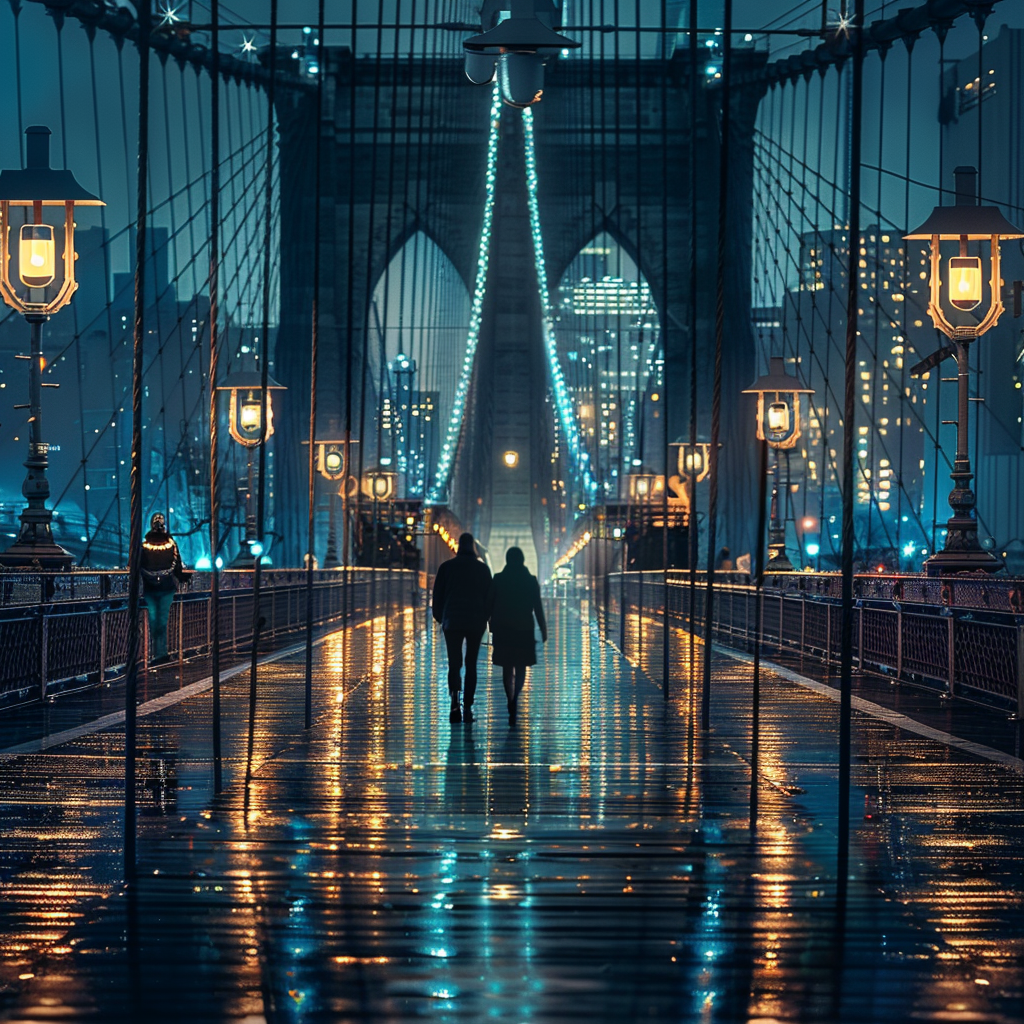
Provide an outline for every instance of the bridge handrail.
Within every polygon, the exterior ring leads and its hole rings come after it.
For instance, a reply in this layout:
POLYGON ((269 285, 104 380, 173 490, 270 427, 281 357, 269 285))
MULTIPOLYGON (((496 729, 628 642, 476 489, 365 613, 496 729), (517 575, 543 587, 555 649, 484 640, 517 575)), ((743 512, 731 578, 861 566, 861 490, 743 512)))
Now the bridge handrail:
MULTIPOLYGON (((110 682, 123 674, 127 652, 127 573, 25 573, 40 578, 30 585, 37 588, 59 581, 67 583, 65 599, 10 605, 0 612, 0 709, 47 699, 55 694, 110 682), (68 579, 92 576, 107 580, 107 592, 101 597, 97 582, 75 591, 68 579)), ((415 570, 352 568, 316 571, 314 579, 314 622, 319 627, 375 610, 384 594, 412 602, 420 582, 415 570)), ((266 622, 260 639, 272 645, 281 638, 302 634, 306 624, 306 574, 303 569, 265 570, 261 611, 266 622)), ((183 591, 172 604, 168 627, 168 649, 172 657, 181 658, 208 651, 211 646, 209 573, 198 573, 192 591, 183 591)), ((252 570, 231 570, 221 573, 219 632, 221 651, 245 650, 252 642, 252 570)), ((143 615, 143 635, 139 662, 146 664, 148 625, 143 615)), ((3 573, 0 583, 19 574, 3 573)))
MULTIPOLYGON (((123 569, 98 570, 78 568, 67 572, 47 572, 28 570, 14 570, 0 571, 0 610, 72 602, 128 598, 128 573, 123 569)), ((297 568, 277 569, 265 568, 262 573, 264 585, 270 587, 306 583, 306 570, 297 568)), ((252 569, 225 569, 220 572, 220 590, 252 589, 252 569)), ((213 575, 208 571, 193 571, 188 588, 181 593, 209 593, 213 575)), ((344 568, 314 570, 314 583, 334 582, 345 572, 344 568)), ((389 569, 360 568, 353 571, 382 574, 389 569)))
MULTIPOLYGON (((864 574, 855 579, 854 659, 856 670, 929 687, 948 697, 959 697, 1024 717, 1024 579, 982 577, 932 578, 918 575, 864 574)), ((793 573, 767 576, 763 591, 761 626, 762 649, 776 648, 781 656, 789 651, 832 665, 840 657, 840 575, 793 573)), ((754 587, 745 573, 716 573, 715 638, 731 646, 750 646, 756 637, 754 587)), ((627 609, 661 609, 663 572, 611 574, 604 589, 610 613, 624 600, 627 609)), ((689 571, 669 572, 668 613, 678 622, 693 623, 696 632, 703 633, 706 573, 697 573, 693 609, 690 605, 689 571)), ((630 639, 620 618, 621 643, 630 639)))

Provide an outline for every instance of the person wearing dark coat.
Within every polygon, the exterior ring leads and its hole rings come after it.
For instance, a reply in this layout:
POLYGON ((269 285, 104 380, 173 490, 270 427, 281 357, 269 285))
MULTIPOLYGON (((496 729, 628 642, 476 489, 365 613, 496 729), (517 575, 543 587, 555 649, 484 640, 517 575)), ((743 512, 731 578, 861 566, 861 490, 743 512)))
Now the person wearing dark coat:
POLYGON ((547 641, 547 626, 541 602, 538 579, 526 569, 524 554, 518 547, 510 547, 506 553, 506 566, 493 580, 488 601, 488 612, 492 637, 492 662, 503 668, 503 682, 508 703, 509 725, 516 725, 518 698, 525 683, 527 666, 536 664, 534 617, 540 630, 542 643, 547 641))
POLYGON ((477 685, 477 660, 487 621, 487 600, 492 576, 486 564, 477 557, 472 533, 464 533, 460 536, 456 556, 440 565, 435 580, 432 604, 433 619, 441 625, 444 634, 448 659, 448 686, 451 699, 450 722, 473 721, 472 707, 477 685), (463 644, 465 644, 465 686, 464 697, 460 706, 460 693, 462 689, 463 644))
POLYGON ((157 664, 169 660, 167 641, 167 626, 172 602, 180 582, 186 582, 187 576, 176 543, 167 531, 164 515, 157 513, 152 516, 151 527, 143 542, 140 563, 143 601, 147 609, 152 647, 152 663, 157 664))

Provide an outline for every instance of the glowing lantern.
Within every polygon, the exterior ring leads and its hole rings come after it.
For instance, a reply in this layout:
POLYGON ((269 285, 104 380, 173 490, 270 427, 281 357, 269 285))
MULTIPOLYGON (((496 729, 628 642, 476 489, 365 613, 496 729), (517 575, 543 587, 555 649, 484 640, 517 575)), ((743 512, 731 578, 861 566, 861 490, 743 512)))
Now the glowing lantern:
POLYGON ((758 395, 757 410, 757 439, 766 440, 770 447, 778 449, 791 449, 795 446, 800 435, 800 395, 813 393, 813 389, 803 387, 798 379, 785 372, 785 360, 779 357, 771 357, 769 374, 757 379, 744 393, 752 393, 758 395))
POLYGON ((76 288, 74 238, 76 206, 104 206, 103 202, 79 184, 71 171, 51 169, 49 165, 49 127, 32 126, 26 129, 26 165, 24 169, 0 171, 0 292, 5 303, 23 315, 37 314, 47 318, 68 303, 76 288), (19 294, 11 281, 11 207, 23 207, 32 211, 32 220, 20 226, 17 259, 19 281, 30 290, 28 295, 19 294), (50 287, 58 279, 55 228, 42 220, 45 207, 63 207, 64 248, 61 280, 55 292, 49 295, 39 292, 50 287))
POLYGON ((935 327, 952 340, 969 343, 994 326, 1005 309, 1001 300, 1000 241, 1024 237, 1024 232, 1008 221, 997 207, 978 205, 977 172, 974 167, 962 166, 954 170, 956 205, 935 207, 924 223, 903 237, 907 240, 925 240, 929 241, 931 261, 929 315, 935 327), (957 242, 958 254, 948 260, 948 302, 955 310, 972 311, 983 302, 983 246, 988 243, 990 268, 988 308, 980 321, 954 324, 943 309, 941 279, 941 245, 948 242, 957 242), (976 242, 981 251, 980 255, 968 255, 970 242, 976 242))
POLYGON ((363 492, 376 501, 387 501, 394 492, 396 473, 382 468, 375 468, 367 471, 364 475, 364 481, 363 492))
POLYGON ((23 283, 30 288, 45 288, 54 281, 56 274, 56 249, 53 226, 45 224, 24 224, 20 231, 19 254, 19 275, 23 283))
POLYGON ((952 305, 961 310, 969 311, 980 305, 982 298, 982 266, 980 257, 958 256, 949 259, 949 299, 952 305))
POLYGON ((286 388, 268 376, 267 395, 263 397, 261 373, 254 371, 247 371, 230 375, 216 390, 230 392, 229 421, 229 430, 233 440, 246 447, 256 447, 270 438, 274 432, 273 418, 272 391, 286 388), (264 403, 266 410, 266 423, 264 427, 263 416, 264 403))

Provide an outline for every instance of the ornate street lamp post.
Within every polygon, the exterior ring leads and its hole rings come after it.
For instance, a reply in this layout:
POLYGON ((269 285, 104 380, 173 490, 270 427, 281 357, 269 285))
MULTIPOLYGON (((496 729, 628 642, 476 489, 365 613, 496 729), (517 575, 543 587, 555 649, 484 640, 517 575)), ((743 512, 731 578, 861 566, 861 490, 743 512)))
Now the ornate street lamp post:
POLYGON ((74 216, 75 206, 102 206, 106 204, 79 185, 71 171, 49 168, 49 129, 43 125, 26 128, 26 168, 0 171, 0 294, 7 305, 24 316, 31 329, 29 381, 29 447, 25 465, 27 473, 22 489, 27 504, 21 514, 21 528, 16 542, 0 555, 0 565, 58 570, 68 570, 74 557, 52 539, 52 511, 46 506, 49 496, 47 443, 42 440, 41 391, 43 385, 42 324, 69 302, 78 285, 75 275, 74 216), (10 248, 12 206, 31 210, 31 220, 21 224, 16 256, 10 248), (63 207, 63 225, 56 227, 43 221, 45 207, 63 207), (64 249, 59 262, 57 256, 57 235, 62 229, 64 249), (21 289, 12 279, 12 263, 16 264, 21 289))
MULTIPOLYGON (((362 492, 372 500, 373 541, 373 549, 375 553, 379 551, 381 538, 380 533, 380 504, 389 502, 393 497, 395 493, 397 479, 397 473, 381 467, 375 467, 365 471, 362 484, 362 492)), ((373 558, 376 565, 376 553, 373 558)))
POLYGON ((965 166, 954 169, 956 205, 936 208, 923 224, 903 237, 908 240, 928 239, 931 259, 929 315, 934 325, 952 342, 910 369, 912 377, 922 375, 952 355, 957 363, 958 399, 956 456, 951 477, 954 485, 948 499, 953 515, 948 521, 945 547, 924 562, 927 575, 982 570, 990 573, 1004 568, 1002 560, 980 546, 977 538, 976 499, 971 486, 973 475, 968 449, 969 407, 969 346, 997 323, 1004 309, 1001 299, 1000 241, 1024 237, 1024 232, 1008 222, 997 207, 978 205, 977 169, 965 166), (958 243, 957 254, 948 259, 946 295, 942 287, 941 247, 943 242, 958 243), (984 246, 988 243, 990 269, 986 310, 978 321, 972 313, 985 301, 984 270, 984 246), (977 243, 973 256, 970 251, 972 242, 977 243))
POLYGON ((758 440, 766 442, 775 452, 770 513, 767 572, 793 572, 793 566, 786 555, 785 520, 779 515, 779 501, 780 451, 794 448, 801 434, 800 395, 813 393, 813 389, 803 387, 797 377, 786 374, 784 358, 772 357, 768 374, 758 378, 744 393, 757 394, 756 435, 758 440))
POLYGON ((333 484, 329 492, 327 545, 323 564, 325 569, 337 568, 340 564, 337 548, 336 507, 339 490, 337 484, 345 480, 347 476, 346 441, 342 440, 319 440, 315 442, 316 446, 315 461, 317 470, 322 477, 333 484))
POLYGON ((674 446, 677 450, 677 471, 680 477, 686 480, 687 499, 692 514, 695 508, 695 486, 705 480, 710 472, 710 442, 697 442, 694 446, 687 442, 682 442, 674 446))
POLYGON ((230 436, 247 451, 247 481, 244 543, 232 564, 236 568, 248 567, 249 561, 263 553, 258 542, 256 516, 253 506, 254 476, 253 452, 274 434, 272 392, 286 388, 268 376, 267 392, 264 397, 261 372, 244 371, 230 375, 215 390, 230 393, 228 420, 230 436))

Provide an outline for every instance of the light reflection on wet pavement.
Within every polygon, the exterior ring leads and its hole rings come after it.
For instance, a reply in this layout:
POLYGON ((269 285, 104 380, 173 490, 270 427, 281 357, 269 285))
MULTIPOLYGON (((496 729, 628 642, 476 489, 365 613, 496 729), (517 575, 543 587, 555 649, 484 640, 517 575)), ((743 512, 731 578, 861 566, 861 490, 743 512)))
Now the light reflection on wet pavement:
MULTIPOLYGON (((667 707, 654 681, 599 640, 586 603, 553 614, 552 638, 528 683, 517 729, 508 729, 499 681, 487 674, 472 726, 448 724, 441 639, 423 628, 423 610, 375 620, 329 640, 316 651, 317 721, 309 735, 302 735, 302 655, 263 668, 255 778, 247 799, 238 780, 244 732, 244 680, 229 685, 225 710, 230 786, 218 800, 211 795, 208 694, 140 721, 140 882, 129 894, 119 884, 122 732, 112 729, 42 753, 0 761, 3 891, 0 1011, 6 1020, 200 1021, 683 1021, 1022 1021, 1024 1000, 1024 795, 1021 775, 858 714, 855 723, 853 886, 845 933, 837 933, 834 913, 836 705, 767 671, 763 684, 761 814, 756 835, 747 828, 750 666, 716 658, 712 736, 702 742, 683 633, 673 637, 675 688, 667 707)), ((626 625, 645 634, 631 650, 661 651, 654 619, 626 625)))

